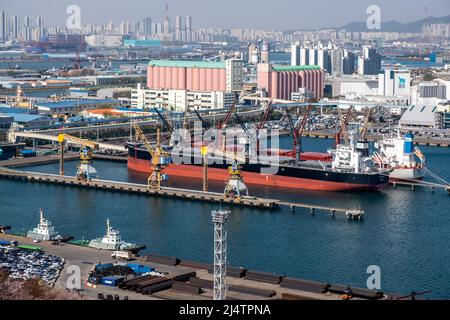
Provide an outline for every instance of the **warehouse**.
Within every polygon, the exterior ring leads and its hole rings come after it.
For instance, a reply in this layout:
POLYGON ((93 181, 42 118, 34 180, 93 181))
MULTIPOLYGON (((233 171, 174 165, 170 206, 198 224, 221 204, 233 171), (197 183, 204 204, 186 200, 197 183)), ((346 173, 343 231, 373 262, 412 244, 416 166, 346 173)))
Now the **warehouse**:
POLYGON ((112 99, 87 99, 85 100, 70 100, 55 102, 50 102, 38 103, 37 107, 40 112, 46 113, 52 116, 65 115, 71 117, 77 115, 81 112, 87 110, 109 108, 114 108, 120 106, 120 101, 112 99))
POLYGON ((399 122, 399 126, 402 128, 440 128, 441 124, 441 113, 437 112, 437 106, 415 106, 413 105, 408 108, 403 115, 399 122))

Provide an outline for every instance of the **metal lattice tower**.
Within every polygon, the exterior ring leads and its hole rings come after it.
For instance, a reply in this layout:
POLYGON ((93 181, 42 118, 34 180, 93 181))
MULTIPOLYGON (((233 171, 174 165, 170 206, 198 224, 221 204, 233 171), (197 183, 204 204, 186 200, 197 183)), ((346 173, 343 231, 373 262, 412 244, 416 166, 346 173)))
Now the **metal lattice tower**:
POLYGON ((225 300, 226 296, 226 275, 227 253, 227 233, 226 222, 228 217, 231 212, 227 211, 220 210, 218 211, 212 211, 212 220, 214 224, 214 287, 213 300, 225 300))

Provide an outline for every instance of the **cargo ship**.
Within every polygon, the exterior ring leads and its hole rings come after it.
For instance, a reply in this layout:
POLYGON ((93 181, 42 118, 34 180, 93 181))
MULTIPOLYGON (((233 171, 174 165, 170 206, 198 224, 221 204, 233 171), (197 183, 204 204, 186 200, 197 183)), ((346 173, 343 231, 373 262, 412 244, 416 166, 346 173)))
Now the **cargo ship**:
POLYGON ((374 153, 374 158, 381 168, 392 169, 390 176, 391 181, 412 180, 419 180, 424 178, 425 164, 425 157, 418 147, 414 147, 413 136, 412 134, 406 134, 402 137, 399 132, 398 132, 396 137, 387 137, 375 143, 375 147, 377 147, 378 151, 374 153))
MULTIPOLYGON (((271 166, 271 159, 261 159, 256 163, 244 161, 240 162, 242 175, 246 185, 261 185, 271 187, 320 191, 376 191, 388 185, 389 177, 386 171, 375 168, 372 158, 363 156, 356 148, 356 144, 352 140, 350 145, 338 145, 335 150, 328 150, 332 158, 331 163, 327 162, 308 160, 298 162, 291 157, 278 157, 276 174, 265 174, 267 168, 271 166)), ((202 179, 203 174, 202 157, 199 150, 192 148, 193 151, 189 161, 180 164, 172 162, 165 167, 164 174, 171 176, 184 177, 202 179)), ((128 170, 150 174, 152 170, 150 153, 139 143, 128 142, 127 146, 128 150, 128 170)), ((223 158, 212 154, 208 159, 208 180, 227 182, 230 176, 228 171, 231 161, 225 162, 223 158)))

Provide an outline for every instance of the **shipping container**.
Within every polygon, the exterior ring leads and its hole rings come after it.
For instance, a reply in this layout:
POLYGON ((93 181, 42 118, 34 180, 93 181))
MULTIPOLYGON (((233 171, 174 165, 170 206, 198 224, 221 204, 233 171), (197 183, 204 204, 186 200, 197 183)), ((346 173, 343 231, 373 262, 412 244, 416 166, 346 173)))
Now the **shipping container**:
POLYGON ((136 274, 140 275, 151 272, 155 271, 155 268, 138 264, 126 264, 126 266, 132 269, 136 274))
POLYGON ((101 284, 108 286, 117 286, 122 282, 123 282, 125 278, 122 276, 110 276, 106 277, 102 277, 101 282, 101 284))

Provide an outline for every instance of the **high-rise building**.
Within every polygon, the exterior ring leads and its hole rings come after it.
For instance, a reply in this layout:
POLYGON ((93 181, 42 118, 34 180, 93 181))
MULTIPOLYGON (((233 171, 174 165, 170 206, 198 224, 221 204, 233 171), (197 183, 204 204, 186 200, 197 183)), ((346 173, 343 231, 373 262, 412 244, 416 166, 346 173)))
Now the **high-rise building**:
POLYGON ((300 47, 299 51, 299 55, 300 63, 299 65, 310 65, 309 60, 309 49, 305 47, 300 47))
POLYGON ((148 36, 152 35, 152 21, 150 17, 146 17, 148 18, 145 18, 143 23, 144 27, 144 33, 147 37, 148 36))
POLYGON ((331 61, 330 56, 326 48, 319 48, 315 50, 316 52, 316 57, 317 59, 315 64, 319 66, 325 71, 329 73, 331 73, 331 61))
POLYGON ((121 21, 120 24, 119 29, 119 33, 122 35, 128 35, 131 31, 131 22, 129 21, 121 21))
POLYGON ((242 89, 243 83, 243 65, 242 60, 238 59, 228 59, 230 60, 226 60, 226 92, 240 91, 242 89))
POLYGON ((25 16, 24 19, 24 27, 31 27, 31 18, 29 16, 25 16))
POLYGON ((36 19, 36 28, 37 26, 36 38, 38 39, 42 36, 44 35, 44 22, 43 17, 39 16, 36 19))
POLYGON ((175 19, 175 40, 177 41, 181 41, 182 39, 182 35, 181 16, 176 16, 175 19))
POLYGON ((191 16, 186 16, 185 19, 185 23, 186 37, 186 41, 188 42, 192 41, 193 37, 192 26, 192 21, 191 16))
POLYGON ((152 22, 151 27, 151 33, 152 35, 156 35, 158 32, 157 27, 157 23, 152 22))
POLYGON ((348 50, 344 50, 343 55, 343 74, 353 74, 355 70, 355 57, 354 53, 348 50))
POLYGON ((378 74, 381 68, 381 57, 379 53, 375 49, 370 46, 364 46, 362 52, 361 56, 358 59, 358 73, 360 74, 364 74, 371 75, 378 74))
POLYGON ((335 75, 341 75, 343 72, 343 50, 339 48, 333 48, 333 49, 329 51, 330 62, 331 62, 329 67, 330 69, 328 70, 330 74, 335 75))
POLYGON ((299 42, 297 42, 291 45, 291 66, 296 66, 301 65, 300 60, 300 47, 301 49, 299 42))
POLYGON ((162 33, 166 34, 166 35, 170 33, 170 18, 167 16, 165 16, 163 22, 163 31, 162 33))
POLYGON ((15 15, 12 16, 11 27, 11 36, 12 40, 17 40, 19 35, 19 19, 18 15, 13 14, 15 15))
POLYGON ((0 14, 0 41, 5 41, 7 40, 8 28, 7 16, 5 11, 1 11, 0 14))
POLYGON ((191 16, 186 16, 185 26, 187 31, 192 31, 192 21, 191 16))

